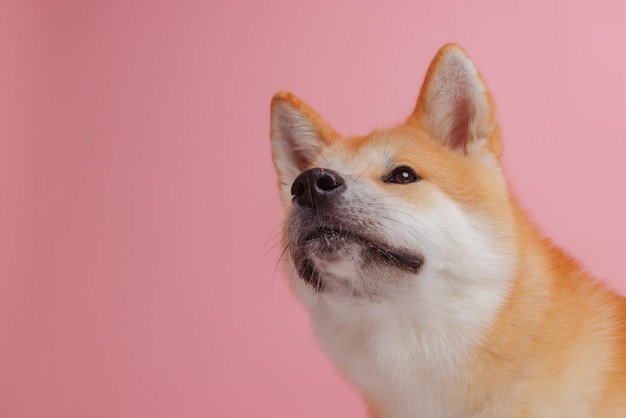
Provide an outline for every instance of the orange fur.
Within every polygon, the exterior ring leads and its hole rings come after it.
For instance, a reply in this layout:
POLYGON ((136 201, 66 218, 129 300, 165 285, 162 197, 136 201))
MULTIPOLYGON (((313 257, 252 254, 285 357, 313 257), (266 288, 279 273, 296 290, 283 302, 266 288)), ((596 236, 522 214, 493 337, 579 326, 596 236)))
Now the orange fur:
MULTIPOLYGON (((478 71, 470 81, 476 97, 461 97, 461 105, 470 100, 481 100, 478 106, 459 111, 461 119, 479 117, 473 129, 485 138, 485 147, 463 142, 461 151, 435 135, 469 135, 468 130, 433 125, 439 92, 437 84, 450 60, 458 59, 471 70, 458 46, 446 45, 438 53, 428 70, 415 110, 406 122, 392 129, 373 132, 366 136, 343 139, 310 108, 290 93, 277 93, 272 102, 285 104, 299 111, 310 122, 323 145, 316 157, 301 164, 300 172, 332 161, 377 186, 381 192, 397 196, 398 185, 381 182, 381 176, 394 166, 405 165, 415 168, 423 180, 419 187, 406 187, 398 197, 410 207, 437 205, 435 189, 469 212, 483 214, 493 227, 493 239, 514 248, 511 287, 505 299, 474 346, 455 380, 457 399, 452 400, 464 406, 463 416, 499 417, 523 417, 574 416, 609 417, 626 416, 626 301, 586 273, 577 262, 541 235, 508 191, 506 180, 498 174, 502 143, 491 96, 487 90, 481 93, 484 81, 478 71)), ((389 417, 391 406, 376 392, 362 387, 372 417, 389 417)), ((293 179, 289 179, 280 161, 280 147, 275 147, 274 156, 284 195, 293 179)), ((286 202, 287 213, 292 206, 286 202)))

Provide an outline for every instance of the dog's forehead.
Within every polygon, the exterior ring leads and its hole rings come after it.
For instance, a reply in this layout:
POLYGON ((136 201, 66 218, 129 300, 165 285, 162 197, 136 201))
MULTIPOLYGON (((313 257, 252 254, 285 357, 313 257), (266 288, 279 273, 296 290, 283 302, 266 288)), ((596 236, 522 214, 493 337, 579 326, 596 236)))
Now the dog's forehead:
POLYGON ((323 150, 317 162, 318 166, 348 173, 365 173, 369 171, 379 172, 390 169, 402 161, 409 151, 417 145, 415 136, 395 129, 391 130, 376 131, 366 136, 346 138, 335 143, 323 150))

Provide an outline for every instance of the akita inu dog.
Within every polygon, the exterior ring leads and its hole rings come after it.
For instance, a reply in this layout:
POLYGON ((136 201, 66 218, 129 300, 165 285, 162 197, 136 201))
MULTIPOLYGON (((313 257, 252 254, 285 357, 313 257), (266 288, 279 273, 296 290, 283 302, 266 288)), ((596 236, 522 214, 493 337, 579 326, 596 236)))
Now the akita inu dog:
POLYGON ((271 103, 271 146, 286 214, 284 233, 284 260, 295 293, 310 310, 313 332, 334 364, 364 396, 374 417, 626 417, 626 302, 583 271, 577 262, 553 245, 530 223, 511 194, 499 161, 502 147, 492 99, 475 65, 457 45, 446 45, 437 53, 426 75, 414 112, 401 126, 343 139, 314 111, 290 93, 277 93, 271 103))

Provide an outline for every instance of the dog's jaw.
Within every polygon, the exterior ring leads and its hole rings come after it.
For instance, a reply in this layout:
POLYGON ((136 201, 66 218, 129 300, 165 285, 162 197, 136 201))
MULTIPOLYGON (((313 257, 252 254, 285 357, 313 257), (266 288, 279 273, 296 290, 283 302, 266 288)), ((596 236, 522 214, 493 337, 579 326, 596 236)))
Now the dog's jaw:
POLYGON ((293 265, 294 276, 310 286, 315 292, 333 294, 363 302, 389 298, 393 295, 405 293, 411 286, 425 261, 417 246, 393 231, 385 222, 393 222, 393 216, 384 202, 387 197, 370 181, 346 175, 346 191, 321 207, 314 209, 295 204, 291 209, 287 225, 287 237, 290 259, 293 265), (374 206, 373 201, 379 201, 374 206))

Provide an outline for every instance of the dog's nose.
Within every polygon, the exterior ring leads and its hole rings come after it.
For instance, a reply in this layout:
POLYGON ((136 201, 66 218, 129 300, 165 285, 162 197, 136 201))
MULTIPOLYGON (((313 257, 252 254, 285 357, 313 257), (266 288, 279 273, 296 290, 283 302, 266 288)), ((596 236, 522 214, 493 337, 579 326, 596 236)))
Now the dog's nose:
POLYGON ((293 197, 293 201, 300 205, 309 207, 315 209, 328 201, 330 197, 342 192, 345 187, 344 180, 338 173, 332 170, 321 168, 314 168, 303 172, 294 180, 291 189, 291 193, 293 197))

